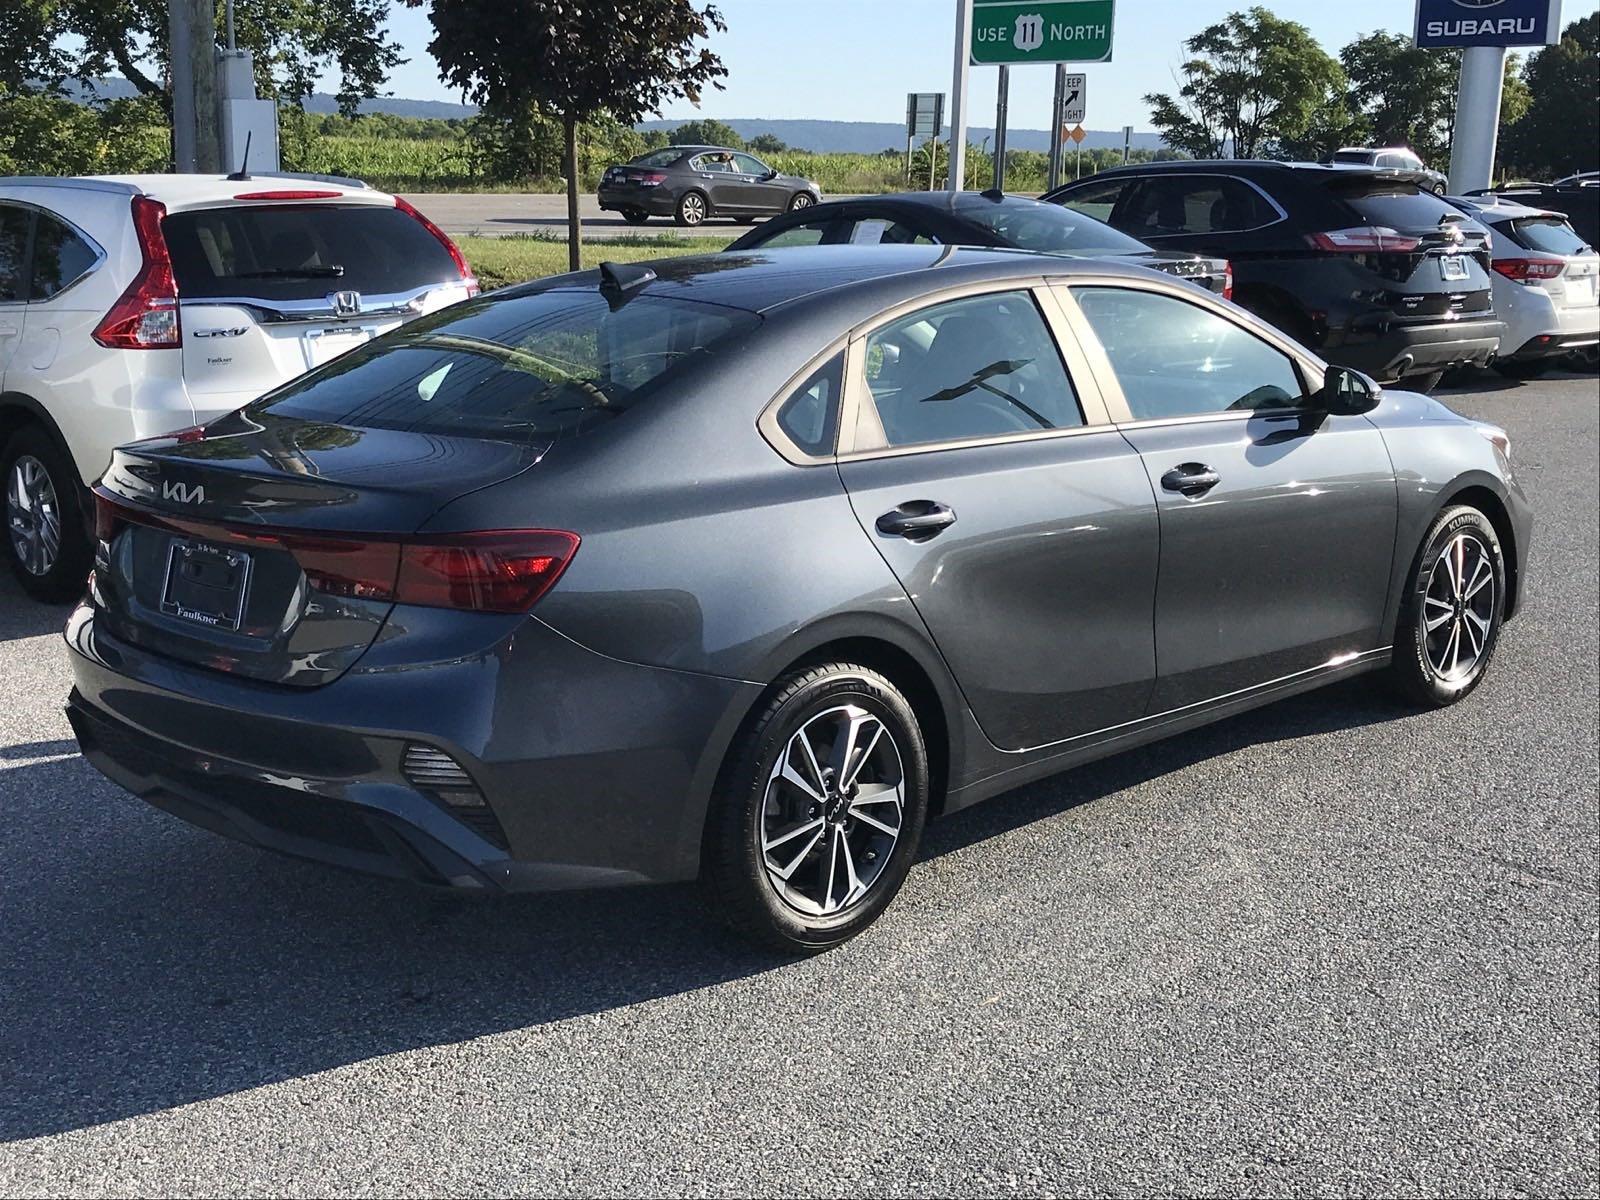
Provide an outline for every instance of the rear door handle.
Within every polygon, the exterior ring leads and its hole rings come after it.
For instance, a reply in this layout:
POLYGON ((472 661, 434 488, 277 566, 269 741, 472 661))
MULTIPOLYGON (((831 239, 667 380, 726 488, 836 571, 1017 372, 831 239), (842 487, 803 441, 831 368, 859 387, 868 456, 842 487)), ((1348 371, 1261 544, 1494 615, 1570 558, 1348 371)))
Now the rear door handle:
POLYGON ((1221 482, 1221 475, 1208 465, 1197 463, 1184 463, 1166 472, 1161 479, 1162 487, 1166 490, 1180 493, 1186 496, 1201 496, 1221 482))
POLYGON ((942 503, 924 500, 905 502, 876 520, 876 529, 885 535, 905 537, 910 540, 922 540, 933 536, 955 522, 956 514, 952 508, 942 503))

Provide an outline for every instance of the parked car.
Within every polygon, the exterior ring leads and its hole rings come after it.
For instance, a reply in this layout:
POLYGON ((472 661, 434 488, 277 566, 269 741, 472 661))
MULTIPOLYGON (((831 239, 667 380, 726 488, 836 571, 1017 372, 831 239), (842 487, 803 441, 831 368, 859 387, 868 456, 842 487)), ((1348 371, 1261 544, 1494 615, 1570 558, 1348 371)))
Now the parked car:
POLYGON ((814 181, 780 173, 749 153, 713 146, 674 146, 649 152, 623 165, 608 167, 597 190, 600 209, 619 212, 630 224, 644 224, 651 216, 670 217, 680 226, 696 226, 713 217, 747 218, 762 217, 804 208, 818 202, 822 192, 814 181))
POLYGON ((1491 195, 1451 200, 1454 204, 1493 231, 1494 307, 1503 329, 1494 368, 1513 378, 1534 378, 1570 355, 1592 367, 1600 339, 1600 255, 1577 235, 1562 214, 1533 208, 1491 195))
POLYGON ((475 294, 477 285, 464 259, 447 237, 405 201, 350 180, 262 175, 249 180, 189 174, 90 178, 0 178, 0 476, 5 482, 5 555, 27 592, 43 600, 79 596, 91 558, 89 485, 101 475, 118 443, 207 422, 252 400, 263 392, 405 321, 475 294))
POLYGON ((1579 236, 1590 246, 1600 245, 1600 182, 1580 176, 1571 176, 1555 183, 1522 182, 1466 192, 1466 198, 1493 197, 1559 213, 1565 216, 1579 236))
POLYGON ((705 879, 715 907, 741 929, 793 951, 818 951, 858 933, 887 907, 916 858, 923 821, 1060 770, 1350 675, 1380 670, 1421 706, 1450 705, 1478 686, 1522 592, 1531 521, 1502 431, 1322 362, 1271 326, 1179 279, 1101 260, 916 245, 794 248, 607 267, 483 295, 384 336, 204 429, 123 447, 97 490, 98 544, 91 593, 68 620, 72 723, 87 759, 120 785, 207 829, 302 857, 478 892, 705 879))
POLYGON ((1336 164, 1366 165, 1393 172, 1438 195, 1444 195, 1448 189, 1448 180, 1446 175, 1428 167, 1416 153, 1407 147, 1370 148, 1346 147, 1335 151, 1326 161, 1336 164))
POLYGON ((1400 380, 1421 391, 1431 390, 1449 367, 1486 364, 1498 349, 1499 327, 1493 313, 1488 231, 1451 205, 1391 172, 1358 166, 1227 160, 1143 164, 1104 171, 1051 192, 1044 198, 1096 217, 1158 249, 1190 251, 1229 258, 1233 266, 1236 302, 1267 319, 1331 362, 1356 368, 1387 382, 1400 380))
POLYGON ((936 244, 1004 248, 1127 260, 1185 278, 1226 297, 1231 296, 1232 276, 1227 260, 1180 252, 1157 251, 1095 219, 1054 205, 993 191, 980 193, 939 191, 903 193, 826 202, 767 221, 734 242, 729 250, 824 244, 936 244))

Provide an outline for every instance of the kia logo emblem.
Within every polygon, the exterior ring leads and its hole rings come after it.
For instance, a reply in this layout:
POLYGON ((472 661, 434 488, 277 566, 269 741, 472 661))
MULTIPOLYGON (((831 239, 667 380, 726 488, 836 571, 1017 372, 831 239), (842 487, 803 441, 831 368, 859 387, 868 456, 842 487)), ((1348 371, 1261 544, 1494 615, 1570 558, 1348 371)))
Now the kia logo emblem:
POLYGON ((176 481, 164 481, 162 487, 162 499, 187 504, 200 504, 205 502, 205 489, 203 485, 191 485, 176 481))

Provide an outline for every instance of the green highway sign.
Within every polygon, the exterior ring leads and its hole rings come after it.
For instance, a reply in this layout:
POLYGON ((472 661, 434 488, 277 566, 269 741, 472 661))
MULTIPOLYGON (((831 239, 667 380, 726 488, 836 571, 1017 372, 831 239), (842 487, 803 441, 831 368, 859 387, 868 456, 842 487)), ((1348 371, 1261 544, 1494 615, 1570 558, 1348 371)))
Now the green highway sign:
POLYGON ((1031 3, 1020 0, 974 0, 970 62, 977 65, 1111 61, 1114 0, 1041 0, 1031 3))

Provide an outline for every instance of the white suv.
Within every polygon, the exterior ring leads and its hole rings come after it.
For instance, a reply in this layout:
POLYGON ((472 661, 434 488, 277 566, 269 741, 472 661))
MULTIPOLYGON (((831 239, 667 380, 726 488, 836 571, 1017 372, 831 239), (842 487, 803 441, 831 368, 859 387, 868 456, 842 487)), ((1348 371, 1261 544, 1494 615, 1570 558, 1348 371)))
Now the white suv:
POLYGON ((66 599, 80 591, 91 562, 89 491, 119 444, 215 420, 274 387, 409 319, 474 295, 478 286, 460 252, 443 233, 405 201, 349 180, 302 176, 153 175, 87 178, 0 177, 0 461, 6 532, 0 543, 28 593, 42 599, 66 599))

